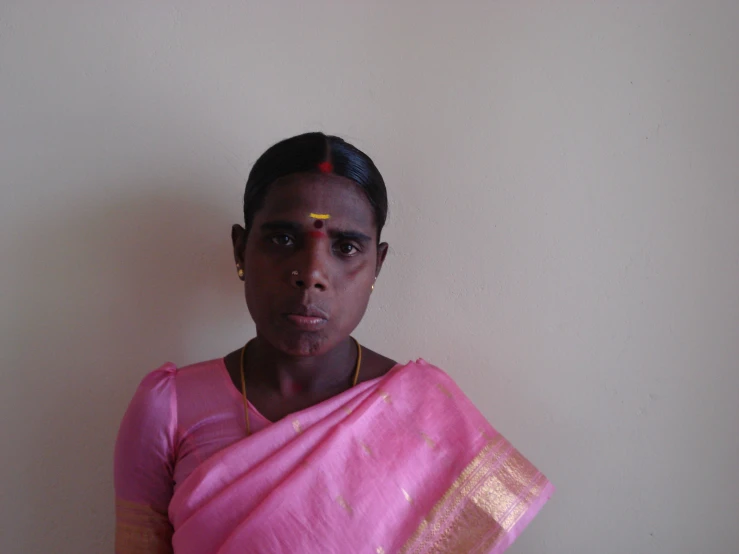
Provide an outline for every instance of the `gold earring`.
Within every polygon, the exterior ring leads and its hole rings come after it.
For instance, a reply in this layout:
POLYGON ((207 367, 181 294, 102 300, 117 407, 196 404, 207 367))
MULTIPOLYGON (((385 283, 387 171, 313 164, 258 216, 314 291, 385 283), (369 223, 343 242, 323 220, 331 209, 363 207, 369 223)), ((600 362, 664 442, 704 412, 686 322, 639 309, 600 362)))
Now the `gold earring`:
POLYGON ((242 268, 237 266, 238 267, 238 271, 237 271, 239 278, 243 280, 244 278, 244 272, 242 268))

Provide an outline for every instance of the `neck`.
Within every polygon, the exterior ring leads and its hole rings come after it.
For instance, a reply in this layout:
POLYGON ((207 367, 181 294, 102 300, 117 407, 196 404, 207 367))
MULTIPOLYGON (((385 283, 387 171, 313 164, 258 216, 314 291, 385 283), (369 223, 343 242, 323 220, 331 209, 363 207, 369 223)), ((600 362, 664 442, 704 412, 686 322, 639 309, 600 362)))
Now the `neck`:
POLYGON ((357 358, 357 351, 353 340, 348 337, 328 352, 313 356, 291 356, 275 348, 260 336, 258 335, 247 347, 244 363, 248 381, 255 381, 279 392, 284 398, 307 393, 321 393, 347 386, 354 371, 357 358))

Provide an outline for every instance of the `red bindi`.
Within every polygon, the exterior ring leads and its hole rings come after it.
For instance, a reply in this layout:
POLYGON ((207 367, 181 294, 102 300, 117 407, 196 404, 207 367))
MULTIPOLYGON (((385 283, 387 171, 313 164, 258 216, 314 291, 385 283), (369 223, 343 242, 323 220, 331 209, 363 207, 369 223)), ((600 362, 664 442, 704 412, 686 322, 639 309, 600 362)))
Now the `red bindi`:
POLYGON ((316 220, 314 223, 314 227, 317 229, 321 229, 323 226, 323 221, 321 220, 316 220))
POLYGON ((333 171, 333 167, 332 163, 328 161, 325 161, 318 164, 318 168, 321 173, 330 173, 333 171))

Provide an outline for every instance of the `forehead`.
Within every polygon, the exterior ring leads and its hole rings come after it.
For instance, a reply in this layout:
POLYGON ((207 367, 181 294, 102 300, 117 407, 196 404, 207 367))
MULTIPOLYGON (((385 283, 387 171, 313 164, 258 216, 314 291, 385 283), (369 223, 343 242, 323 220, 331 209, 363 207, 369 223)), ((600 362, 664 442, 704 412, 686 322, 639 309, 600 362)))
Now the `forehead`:
POLYGON ((310 219, 310 214, 327 214, 333 222, 351 223, 362 228, 374 227, 374 212, 363 190, 351 180, 333 175, 311 174, 294 174, 281 179, 270 185, 261 208, 255 215, 255 219, 263 220, 270 219, 286 219, 295 220, 310 219))

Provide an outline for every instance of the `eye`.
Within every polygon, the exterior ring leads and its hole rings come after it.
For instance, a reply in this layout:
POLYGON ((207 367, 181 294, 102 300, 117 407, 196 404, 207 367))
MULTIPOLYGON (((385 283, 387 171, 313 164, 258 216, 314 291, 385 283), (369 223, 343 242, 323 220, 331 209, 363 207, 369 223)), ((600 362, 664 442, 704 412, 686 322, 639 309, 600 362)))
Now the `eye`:
POLYGON ((291 246, 294 244, 293 239, 289 235, 283 234, 276 234, 271 237, 271 241, 275 244, 281 246, 291 246))
POLYGON ((353 256, 359 253, 359 249, 354 244, 346 242, 338 244, 337 248, 342 255, 347 256, 353 256))

